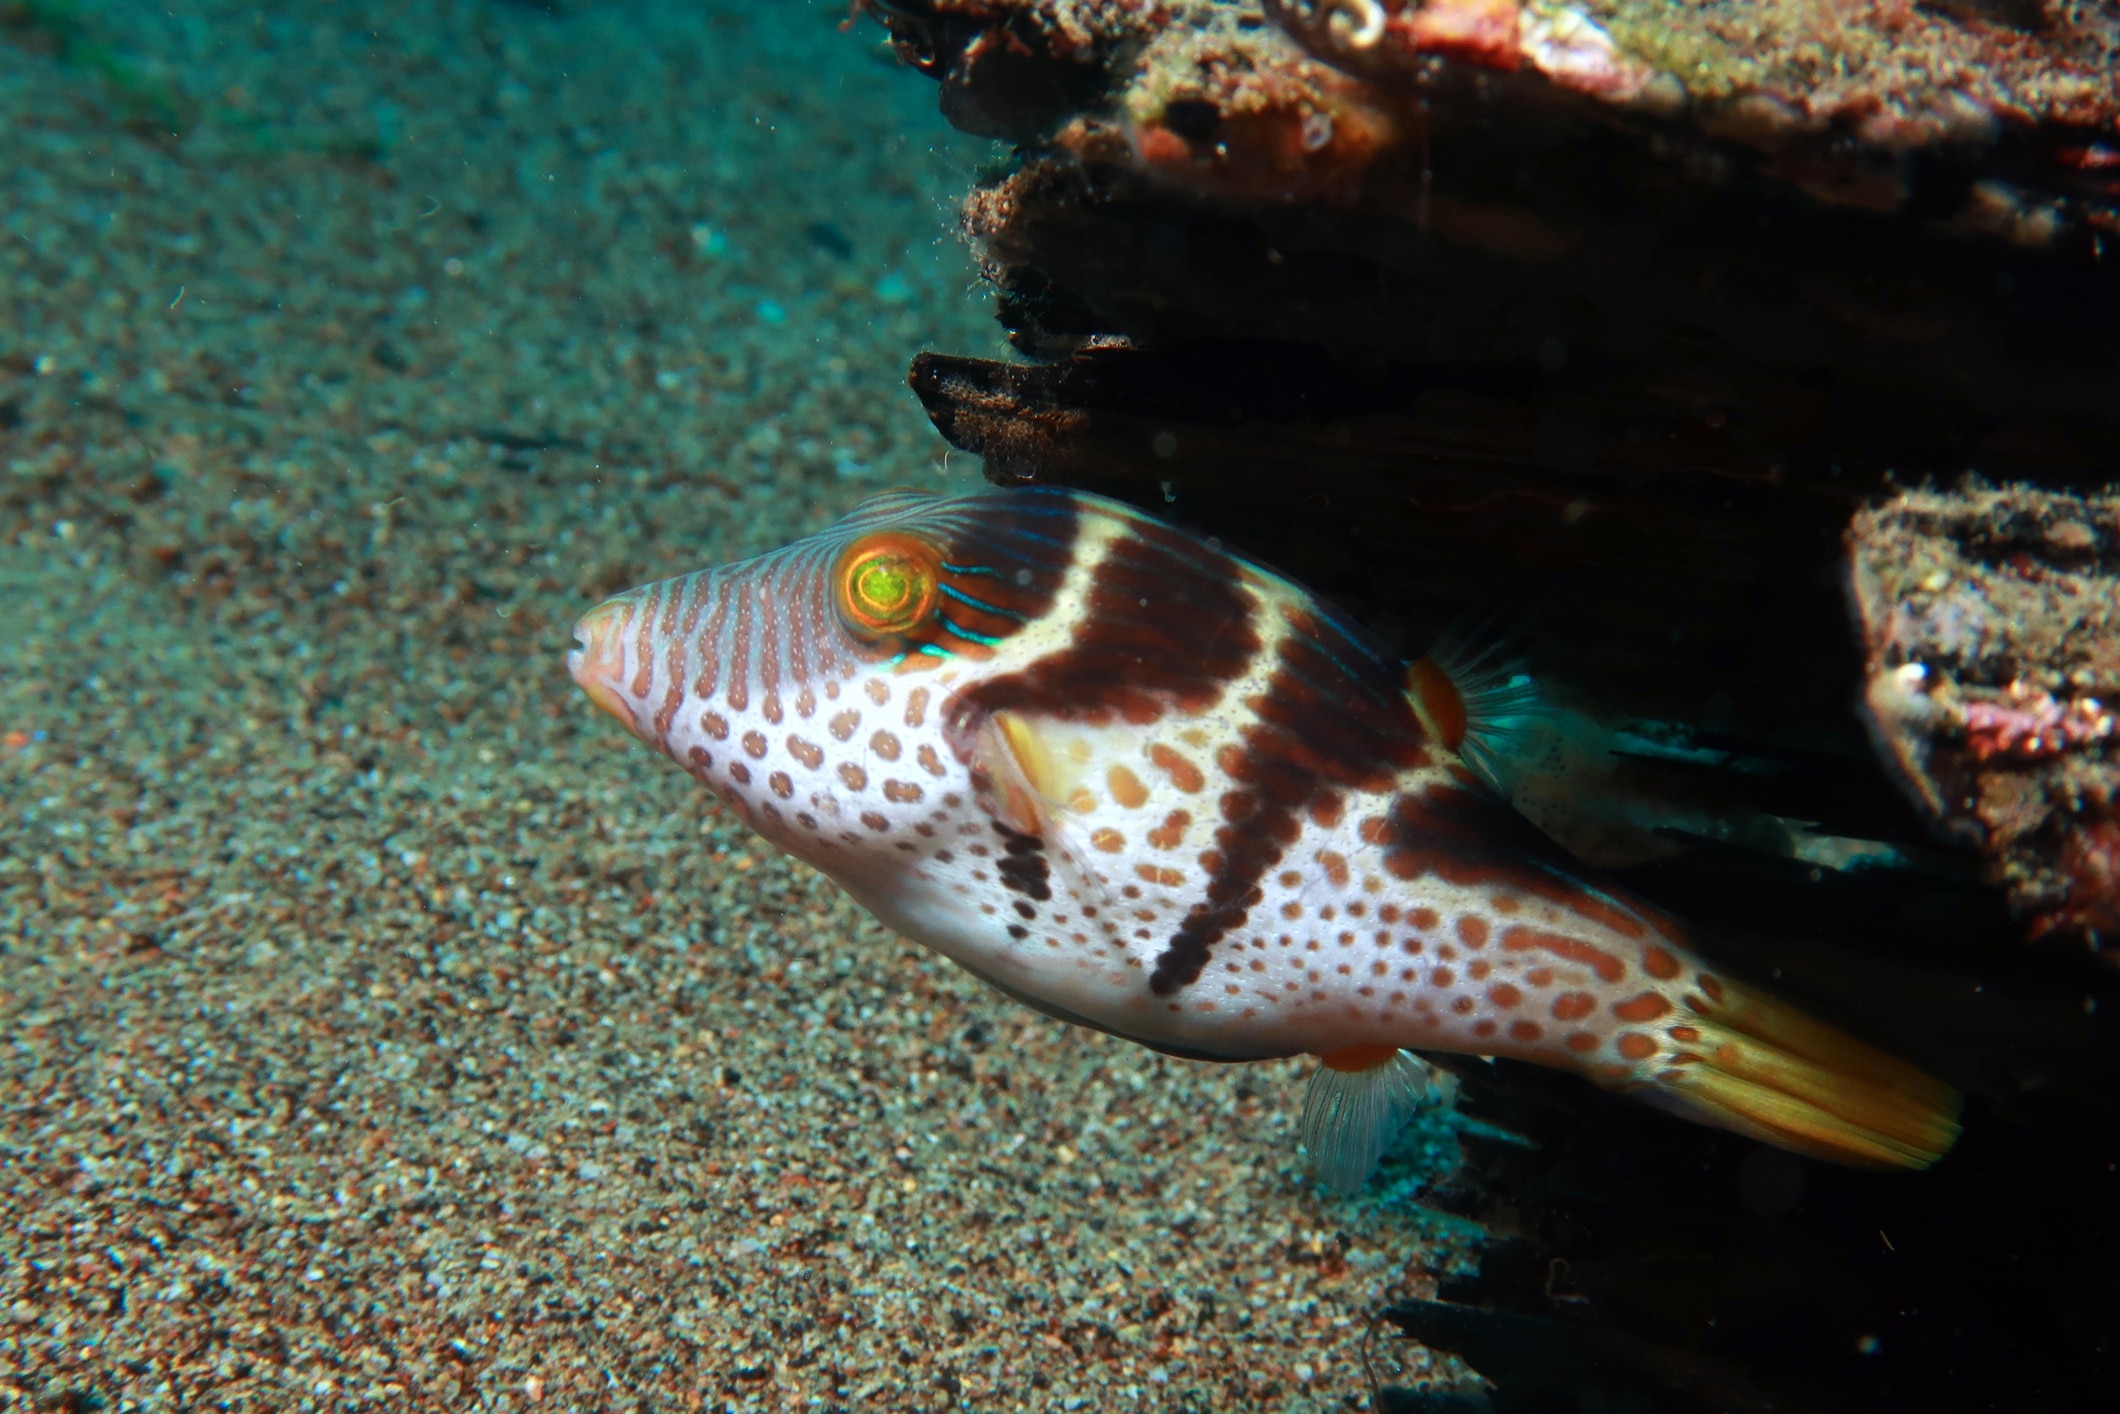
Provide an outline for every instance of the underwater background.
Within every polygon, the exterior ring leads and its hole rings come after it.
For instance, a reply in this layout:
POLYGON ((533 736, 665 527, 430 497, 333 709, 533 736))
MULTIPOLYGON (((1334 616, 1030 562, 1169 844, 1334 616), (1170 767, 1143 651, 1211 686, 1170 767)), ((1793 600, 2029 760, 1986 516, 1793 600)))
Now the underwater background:
POLYGON ((1208 1410, 1655 1414, 2103 1408, 2120 1392, 2120 972, 2120 494, 2116 494, 2120 9, 2065 0, 1419 0, 194 0, 0 0, 0 1409, 1208 1410), (887 487, 972 492, 993 478, 1112 492, 1287 570, 1406 652, 1537 599, 1540 690, 1629 731, 1566 806, 1623 838, 1622 882, 1698 928, 1704 951, 1943 1076, 1968 1097, 1959 1145, 1918 1177, 1815 1165, 1519 1065, 1458 1059, 1458 1108, 1428 1108, 1357 1197, 1328 1196, 1296 1149, 1306 1062, 1203 1065, 1045 1019, 889 932, 599 712, 566 672, 576 618, 611 593, 783 546, 887 487))
POLYGON ((1189 1065, 1035 1016, 877 926, 812 872, 776 855, 587 704, 563 668, 573 618, 609 591, 764 550, 831 521, 876 488, 977 486, 976 463, 946 453, 903 383, 912 352, 1002 348, 953 211, 990 145, 950 131, 926 82, 838 2, 205 4, 0 5, 0 596, 0 1017, 0 1405, 25 1408, 1328 1409, 1369 1397, 1358 1349, 1375 1306, 1459 1260, 1465 1227, 1369 1197, 1325 1201, 1294 1150, 1298 1067, 1189 1065))

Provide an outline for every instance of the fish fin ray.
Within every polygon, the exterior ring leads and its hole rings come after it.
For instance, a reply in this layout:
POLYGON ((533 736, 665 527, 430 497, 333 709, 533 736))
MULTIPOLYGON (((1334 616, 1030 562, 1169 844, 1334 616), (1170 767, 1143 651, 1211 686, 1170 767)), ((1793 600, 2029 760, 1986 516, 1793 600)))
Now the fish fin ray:
POLYGON ((1083 852, 1078 830, 1069 818, 1064 799, 1077 783, 1069 763, 1054 749, 1034 718, 1005 710, 991 715, 979 728, 971 749, 973 765, 989 781, 981 801, 991 816, 1018 831, 1037 836, 1044 844, 1052 866, 1063 873, 1070 893, 1079 900, 1093 901, 1101 910, 1116 911, 1124 901, 1109 886, 1097 882, 1098 875, 1083 852))
POLYGON ((1960 1132, 1961 1101, 1955 1089, 1918 1068, 1771 997, 1735 983, 1722 982, 1720 998, 1691 997, 1693 1015, 1675 1022, 1693 1033, 1635 1095, 1666 1110, 1808 1156, 1860 1167, 1924 1169, 1943 1157, 1960 1132))
POLYGON ((1385 1150, 1430 1093, 1436 1070, 1405 1050, 1397 1050, 1381 1063, 1358 1071, 1322 1063, 1311 1076, 1299 1124, 1300 1140, 1319 1179, 1333 1192, 1345 1195, 1357 1191, 1374 1171, 1385 1150))
POLYGON ((1480 780, 1506 798, 1512 795, 1520 758, 1541 753, 1557 724, 1558 708, 1544 697, 1524 655, 1507 635, 1491 636, 1485 628, 1448 631, 1426 656, 1409 664, 1405 679, 1406 692, 1425 728, 1455 751, 1480 780))

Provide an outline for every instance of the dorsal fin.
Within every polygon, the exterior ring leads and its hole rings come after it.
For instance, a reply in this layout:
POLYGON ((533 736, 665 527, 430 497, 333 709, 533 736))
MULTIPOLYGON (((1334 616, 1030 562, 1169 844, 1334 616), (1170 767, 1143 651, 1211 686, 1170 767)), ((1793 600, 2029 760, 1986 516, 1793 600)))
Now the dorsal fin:
POLYGON ((1536 681, 1501 639, 1477 648, 1464 638, 1446 634, 1425 657, 1412 661, 1405 670, 1404 687, 1413 709, 1430 736, 1459 755, 1483 782, 1505 796, 1510 794, 1506 764, 1519 738, 1550 716, 1553 710, 1542 698, 1536 681))

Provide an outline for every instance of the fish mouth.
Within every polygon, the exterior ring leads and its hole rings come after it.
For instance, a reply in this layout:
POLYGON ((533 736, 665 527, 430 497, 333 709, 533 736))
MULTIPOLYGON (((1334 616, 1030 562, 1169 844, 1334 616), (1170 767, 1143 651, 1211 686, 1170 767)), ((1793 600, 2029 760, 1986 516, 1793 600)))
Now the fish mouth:
POLYGON ((625 689, 625 643, 633 615, 633 605, 622 597, 607 600, 582 617, 574 627, 574 638, 579 646, 566 655, 569 673, 597 707, 613 717, 635 735, 639 735, 638 720, 625 689))

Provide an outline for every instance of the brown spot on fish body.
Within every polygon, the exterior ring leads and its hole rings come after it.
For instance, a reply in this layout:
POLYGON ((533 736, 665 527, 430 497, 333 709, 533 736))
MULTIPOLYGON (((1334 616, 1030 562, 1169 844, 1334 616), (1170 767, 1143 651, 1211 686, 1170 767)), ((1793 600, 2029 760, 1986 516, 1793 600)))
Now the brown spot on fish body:
POLYGON ((899 759, 902 748, 899 739, 888 731, 879 729, 870 738, 870 750, 878 757, 887 762, 894 762, 899 759))
POLYGON ((828 730, 835 739, 841 742, 849 742, 862 719, 859 710, 848 708, 834 715, 827 723, 828 730))
POLYGON ((1617 1049, 1622 1056, 1629 1060, 1638 1061, 1644 1060, 1654 1055, 1658 1048, 1653 1039, 1639 1033, 1628 1032, 1621 1035, 1617 1042, 1617 1049))
POLYGON ((885 798, 895 803, 907 804, 919 802, 924 796, 923 789, 917 784, 893 779, 884 781, 883 792, 885 798))
POLYGON ((868 782, 867 772, 860 766, 847 761, 837 768, 837 775, 849 791, 859 792, 865 790, 868 782))
POLYGON ((653 717, 651 730, 655 739, 659 741, 667 741, 671 725, 684 700, 684 690, 680 681, 673 672, 669 688, 666 692, 662 703, 653 717))
POLYGON ((904 716, 904 725, 909 729, 918 729, 923 725, 929 700, 929 689, 923 686, 914 688, 908 695, 904 716))
POLYGON ((1153 743, 1148 750, 1149 760, 1167 775, 1176 788, 1185 793, 1197 793, 1205 787, 1205 777, 1198 767, 1179 752, 1161 743, 1153 743))
POLYGON ((790 753, 801 765, 810 770, 816 770, 821 767, 825 758, 823 750, 816 744, 791 734, 787 739, 786 744, 790 753))
POLYGON ((1592 1014, 1596 1008, 1596 999, 1588 993, 1578 992, 1569 992, 1556 997, 1551 1005, 1551 1013, 1555 1020, 1568 1021, 1580 1020, 1592 1014))
POLYGON ((701 722, 702 729, 714 740, 726 740, 730 734, 731 728, 727 719, 712 711, 702 713, 701 722))
POLYGON ((745 733, 740 743, 745 753, 755 760, 763 759, 768 749, 768 744, 762 732, 752 730, 745 733))
POLYGON ((916 751, 915 758, 920 766, 934 776, 941 777, 947 773, 939 754, 931 744, 923 743, 916 751))
POLYGON ((1124 808, 1137 809, 1146 804, 1149 797, 1147 789, 1131 769, 1121 763, 1115 763, 1109 767, 1106 773, 1107 786, 1114 800, 1124 808))
POLYGON ((1643 950, 1642 963, 1644 971, 1653 978, 1666 981, 1674 979, 1680 974, 1681 965, 1677 957, 1665 947, 1652 944, 1643 950))
POLYGON ((1641 919, 1620 906, 1597 897, 1585 888, 1577 891, 1565 904, 1572 912, 1621 936, 1631 939, 1642 937, 1647 931, 1647 926, 1641 919))
POLYGON ((1151 846, 1160 850, 1172 850, 1181 845, 1192 818, 1187 811, 1173 810, 1165 818, 1161 825, 1149 831, 1147 838, 1151 846))
POLYGON ((878 706, 888 705, 891 695, 889 686, 881 679, 876 677, 869 677, 863 682, 864 691, 872 703, 878 706))
POLYGON ((1600 979, 1609 983, 1623 980, 1626 968, 1620 959, 1584 940, 1516 924, 1505 930, 1501 937, 1502 948, 1510 951, 1543 950, 1570 961, 1589 966, 1600 979))
POLYGON ((1539 1041, 1544 1034, 1543 1029, 1538 1023, 1522 1019, 1511 1022, 1508 1032, 1512 1038, 1520 1042, 1529 1043, 1539 1041))
POLYGON ((1460 940, 1469 948, 1476 949, 1484 947, 1489 937, 1489 926, 1485 920, 1475 915, 1466 914, 1459 917, 1455 926, 1455 930, 1460 940))
POLYGON ((1612 1011, 1620 1020, 1632 1023, 1643 1023, 1655 1020, 1669 1013, 1673 1009, 1668 1000, 1655 992, 1646 992, 1631 999, 1613 1005, 1612 1011))

